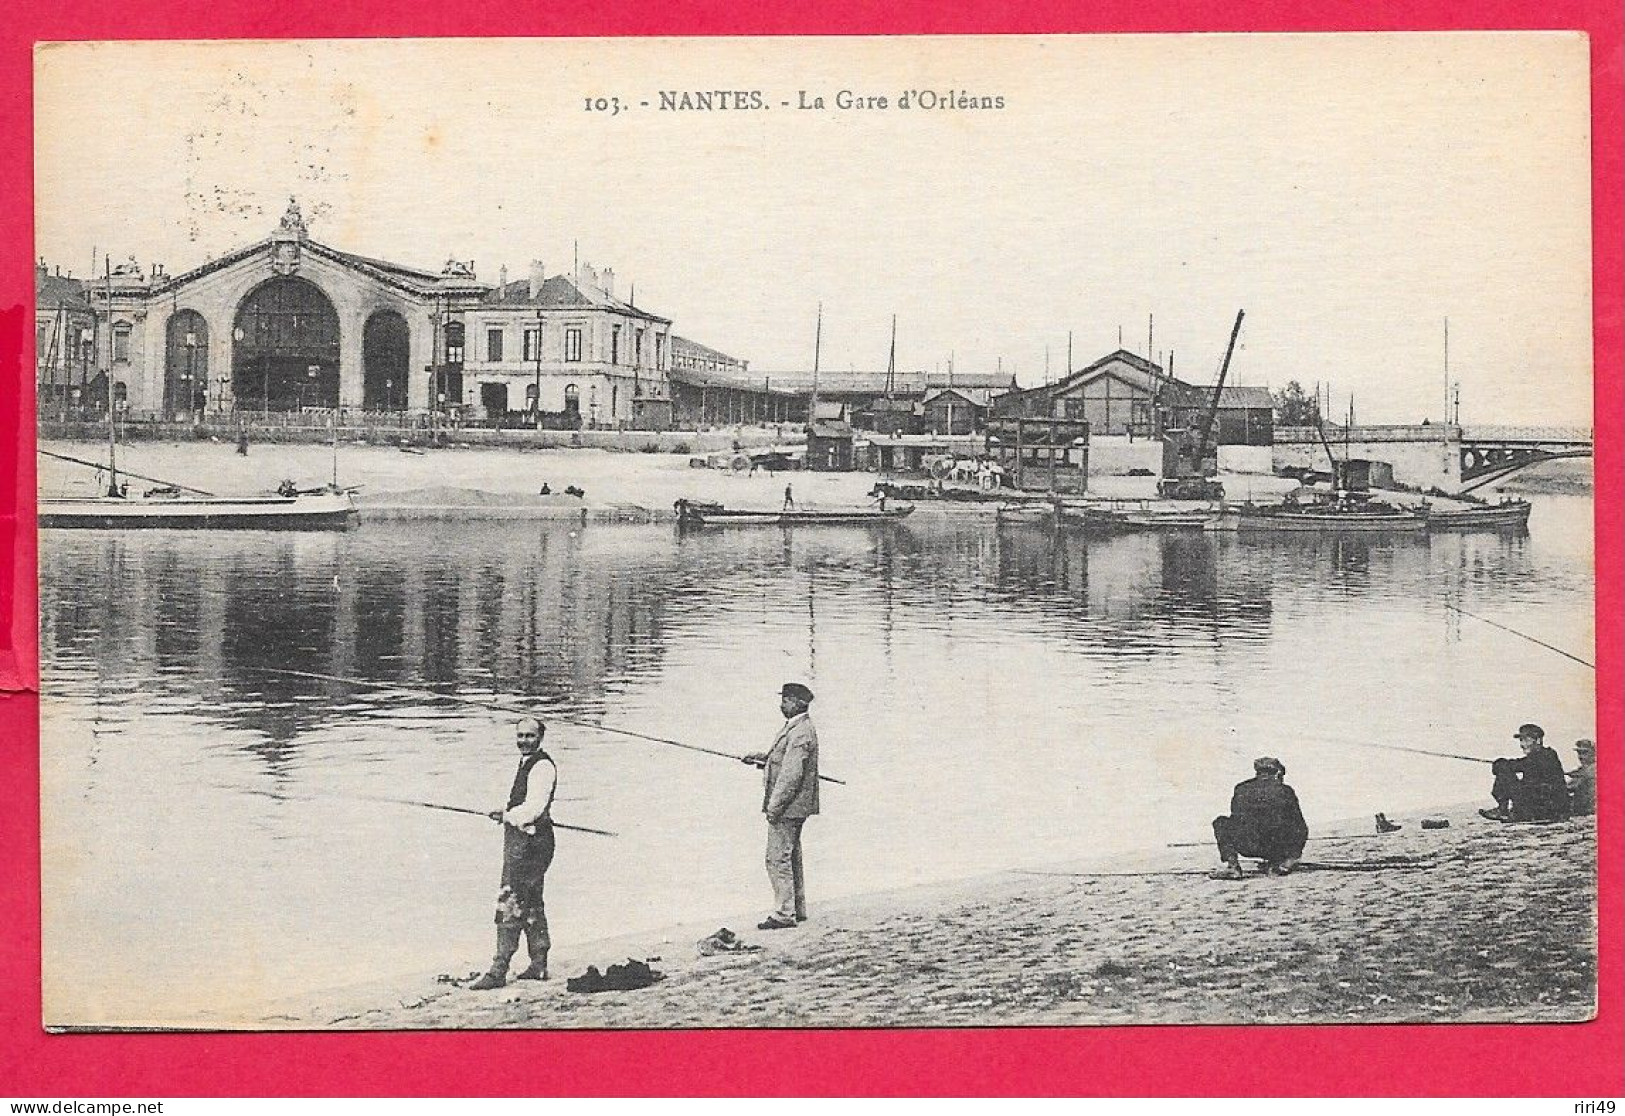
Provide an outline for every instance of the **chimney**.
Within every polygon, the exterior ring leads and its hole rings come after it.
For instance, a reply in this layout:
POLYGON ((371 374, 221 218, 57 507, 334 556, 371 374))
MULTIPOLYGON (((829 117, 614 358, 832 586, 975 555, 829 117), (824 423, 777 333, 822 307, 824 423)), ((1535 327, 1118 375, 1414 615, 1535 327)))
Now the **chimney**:
POLYGON ((602 274, 602 288, 605 293, 613 298, 614 295, 614 286, 615 276, 612 268, 606 268, 602 274))
POLYGON ((505 300, 506 296, 506 290, 508 283, 508 272, 505 264, 499 268, 498 299, 505 300))
POLYGON ((543 261, 539 259, 533 259, 530 264, 529 297, 533 300, 538 298, 545 280, 545 271, 543 261))
POLYGON ((37 279, 42 280, 49 275, 49 269, 44 258, 40 257, 36 265, 36 273, 37 279))

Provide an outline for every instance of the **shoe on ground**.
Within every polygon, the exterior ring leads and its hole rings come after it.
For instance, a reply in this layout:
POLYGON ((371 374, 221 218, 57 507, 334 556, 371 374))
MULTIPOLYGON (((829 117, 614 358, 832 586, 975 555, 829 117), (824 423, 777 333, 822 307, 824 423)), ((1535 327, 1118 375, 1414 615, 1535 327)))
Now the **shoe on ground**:
POLYGON ((1383 813, 1379 813, 1375 815, 1376 827, 1377 834, 1384 834, 1399 831, 1402 827, 1400 824, 1392 822, 1383 813))
POLYGON ((467 986, 471 990, 489 990, 503 987, 506 983, 505 974, 494 971, 489 971, 467 986))
POLYGON ((1235 865, 1227 865, 1209 872, 1209 878, 1216 880, 1240 880, 1244 878, 1244 874, 1240 867, 1235 865))
POLYGON ((549 979, 548 972, 546 966, 533 963, 516 975, 515 980, 534 980, 545 981, 549 979))
POLYGON ((797 914, 795 920, 798 924, 804 922, 808 920, 808 916, 805 914, 797 914))
POLYGON ((1480 809, 1478 812, 1480 816, 1488 820, 1501 821, 1505 821, 1510 820, 1510 813, 1499 809, 1480 809))
POLYGON ((783 920, 772 916, 757 924, 757 928, 761 930, 772 930, 790 928, 795 928, 796 922, 792 920, 783 920))

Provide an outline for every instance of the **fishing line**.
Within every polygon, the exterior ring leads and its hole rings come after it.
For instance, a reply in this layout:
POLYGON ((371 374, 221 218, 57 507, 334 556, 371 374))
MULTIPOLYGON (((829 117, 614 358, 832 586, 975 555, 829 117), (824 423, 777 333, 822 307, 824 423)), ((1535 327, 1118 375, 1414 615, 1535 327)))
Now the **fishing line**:
POLYGON ((1522 632, 1447 602, 1442 602, 1445 608, 1480 621, 1552 651, 1586 667, 1596 669, 1595 664, 1522 632))
MULTIPOLYGON (((255 671, 381 689, 389 689, 530 716, 534 715, 534 709, 507 703, 499 699, 474 698, 419 688, 391 682, 379 682, 321 673, 268 667, 249 667, 255 671)), ((559 716, 549 713, 547 719, 580 728, 638 739, 743 762, 744 756, 643 733, 559 716)), ((844 780, 821 773, 818 779, 845 786, 844 780)))

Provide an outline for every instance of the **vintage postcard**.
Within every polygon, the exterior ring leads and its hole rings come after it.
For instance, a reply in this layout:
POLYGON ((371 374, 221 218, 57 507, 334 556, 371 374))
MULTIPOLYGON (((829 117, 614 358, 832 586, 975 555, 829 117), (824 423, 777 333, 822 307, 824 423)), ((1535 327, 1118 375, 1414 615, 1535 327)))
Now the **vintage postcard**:
POLYGON ((34 53, 44 1025, 54 1030, 1088 1026, 1110 1024, 1586 1021, 1597 999, 1589 56, 1582 34, 1414 34, 48 43, 34 53))

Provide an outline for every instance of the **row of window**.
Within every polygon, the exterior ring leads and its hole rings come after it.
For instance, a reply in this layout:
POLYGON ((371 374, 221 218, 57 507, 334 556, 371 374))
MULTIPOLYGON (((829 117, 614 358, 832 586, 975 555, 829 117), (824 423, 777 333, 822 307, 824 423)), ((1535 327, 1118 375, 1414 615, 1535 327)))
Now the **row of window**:
MULTIPOLYGON (((563 359, 567 362, 581 362, 584 356, 583 328, 568 327, 563 330, 563 359)), ((495 363, 504 361, 506 330, 501 327, 486 327, 485 362, 495 363)), ((527 362, 538 361, 543 332, 539 325, 525 327, 522 334, 522 360, 527 362)), ((454 322, 447 330, 447 360, 459 364, 464 358, 462 329, 454 322)), ((632 331, 632 365, 643 366, 646 329, 639 328, 632 331)), ((618 365, 622 363, 622 326, 612 326, 609 364, 618 365)), ((657 333, 654 338, 654 367, 661 367, 664 360, 664 335, 657 333)))

